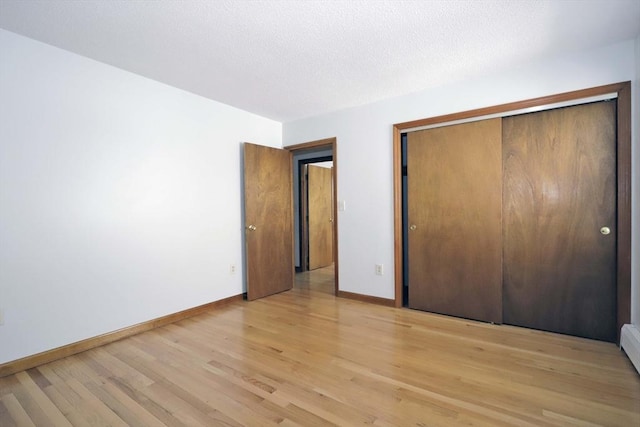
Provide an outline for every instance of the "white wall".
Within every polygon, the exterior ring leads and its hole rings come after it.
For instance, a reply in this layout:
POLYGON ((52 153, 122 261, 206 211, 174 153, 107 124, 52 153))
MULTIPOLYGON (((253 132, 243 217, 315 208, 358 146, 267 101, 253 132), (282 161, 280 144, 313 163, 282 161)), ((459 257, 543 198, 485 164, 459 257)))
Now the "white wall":
POLYGON ((240 163, 240 141, 281 147, 281 124, 2 30, 0 30, 0 307, 5 313, 4 325, 0 327, 0 363, 16 359, 243 292, 242 274, 230 275, 230 264, 242 265, 240 163))
MULTIPOLYGON (((637 57, 634 61, 634 39, 612 46, 533 64, 523 68, 458 83, 368 105, 283 124, 283 140, 285 146, 335 136, 338 143, 338 200, 346 201, 346 210, 339 213, 339 276, 341 290, 394 299, 393 247, 392 124, 485 107, 547 95, 636 79, 637 57), (386 266, 384 276, 375 276, 373 267, 375 263, 382 263, 386 266)), ((634 260, 638 260, 638 244, 640 229, 637 205, 639 187, 636 173, 634 190, 634 260)), ((634 320, 639 322, 640 312, 638 269, 640 262, 634 262, 634 270, 632 311, 634 320)), ((633 168, 636 172, 640 166, 639 150, 634 151, 633 168)), ((636 107, 638 103, 638 88, 634 88, 636 107)), ((632 144, 638 146, 638 131, 632 144)))

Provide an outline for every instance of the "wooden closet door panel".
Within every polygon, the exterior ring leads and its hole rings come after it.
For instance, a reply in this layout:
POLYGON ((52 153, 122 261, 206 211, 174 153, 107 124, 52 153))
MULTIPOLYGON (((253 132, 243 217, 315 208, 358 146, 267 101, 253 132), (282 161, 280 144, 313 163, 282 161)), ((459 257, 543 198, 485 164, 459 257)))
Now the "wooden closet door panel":
POLYGON ((501 182, 502 178, 501 119, 487 120, 408 133, 407 140, 409 251, 409 307, 434 312, 468 318, 500 323, 502 314, 502 279, 501 182))
POLYGON ((616 340, 616 284, 615 275, 616 219, 616 141, 615 102, 595 103, 505 118, 503 124, 504 148, 504 323, 609 341, 616 340), (611 231, 608 235, 601 234, 600 227, 609 227, 611 231))

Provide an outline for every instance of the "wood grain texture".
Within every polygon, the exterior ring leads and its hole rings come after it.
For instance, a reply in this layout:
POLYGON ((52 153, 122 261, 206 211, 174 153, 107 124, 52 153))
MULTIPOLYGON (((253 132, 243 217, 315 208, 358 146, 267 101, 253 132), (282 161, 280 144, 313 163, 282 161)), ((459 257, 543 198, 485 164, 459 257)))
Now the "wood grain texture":
POLYGON ((189 309, 151 320, 118 330, 47 351, 6 363, 0 365, 0 378, 6 376, 66 357, 125 338, 197 315, 235 301, 243 299, 243 295, 240 294, 189 309))
POLYGON ((618 128, 618 172, 617 176, 618 196, 617 204, 618 216, 618 255, 617 259, 618 333, 624 323, 630 323, 631 284, 631 85, 630 81, 611 84, 504 104, 400 123, 393 125, 394 232, 395 237, 394 244, 395 295, 396 307, 402 307, 402 283, 403 247, 402 224, 402 174, 401 133, 415 127, 438 124, 492 114, 503 114, 511 111, 569 101, 612 93, 616 93, 618 97, 617 124, 618 128))
POLYGON ((311 165, 308 165, 308 175, 307 179, 308 191, 308 205, 309 241, 309 269, 312 270, 330 265, 334 262, 333 257, 333 211, 332 184, 332 168, 328 168, 311 165))
POLYGON ((407 141, 408 163, 409 256, 409 307, 428 311, 498 323, 502 321, 502 289, 501 184, 502 166, 501 135, 501 119, 487 120, 408 133, 407 141))
POLYGON ((615 102, 594 103, 504 118, 504 323, 610 341, 616 341, 616 145, 615 102), (602 235, 599 229, 604 226, 611 228, 611 235, 602 235))
POLYGON ((291 153, 285 150, 245 143, 244 148, 245 244, 246 242, 247 298, 252 300, 291 289, 293 285, 294 266, 293 255, 293 206, 291 153))
POLYGON ((308 217, 309 205, 304 201, 308 201, 308 164, 300 164, 299 167, 299 205, 300 214, 299 218, 300 262, 301 271, 304 272, 309 270, 309 226, 308 217))
POLYGON ((395 307, 400 308, 404 305, 403 296, 404 267, 403 264, 404 259, 403 212, 403 174, 402 141, 401 132, 397 124, 393 128, 393 185, 394 197, 393 201, 394 219, 394 293, 395 307))
POLYGON ((419 426, 564 426, 571 425, 634 426, 640 419, 640 378, 616 345, 509 326, 499 326, 414 311, 379 306, 332 296, 314 287, 311 271, 294 290, 251 302, 238 301, 217 310, 0 379, 0 426, 28 425, 233 426, 283 425, 318 426, 332 425, 419 426))

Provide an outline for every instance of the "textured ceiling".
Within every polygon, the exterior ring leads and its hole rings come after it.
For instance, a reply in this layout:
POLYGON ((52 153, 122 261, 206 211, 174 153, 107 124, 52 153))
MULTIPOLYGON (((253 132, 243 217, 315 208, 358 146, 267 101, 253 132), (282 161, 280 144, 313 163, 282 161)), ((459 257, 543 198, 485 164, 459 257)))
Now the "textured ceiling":
POLYGON ((565 54, 636 37, 640 32, 640 0, 546 0, 368 1, 275 1, 216 0, 212 1, 58 1, 0 1, 0 27, 241 109, 283 122, 368 103, 526 64, 537 59, 565 54))

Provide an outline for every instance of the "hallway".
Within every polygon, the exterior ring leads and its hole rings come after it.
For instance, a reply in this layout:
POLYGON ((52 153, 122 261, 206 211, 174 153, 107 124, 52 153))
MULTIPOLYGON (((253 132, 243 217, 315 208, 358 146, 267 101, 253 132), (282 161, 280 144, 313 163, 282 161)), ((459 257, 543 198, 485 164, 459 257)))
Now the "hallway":
POLYGON ((335 294, 334 269, 334 264, 326 267, 320 268, 313 270, 295 274, 294 288, 300 290, 307 291, 311 294, 318 293, 333 295, 335 294))

